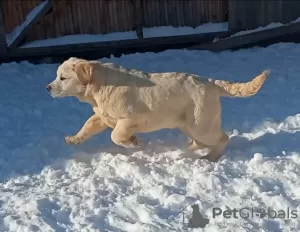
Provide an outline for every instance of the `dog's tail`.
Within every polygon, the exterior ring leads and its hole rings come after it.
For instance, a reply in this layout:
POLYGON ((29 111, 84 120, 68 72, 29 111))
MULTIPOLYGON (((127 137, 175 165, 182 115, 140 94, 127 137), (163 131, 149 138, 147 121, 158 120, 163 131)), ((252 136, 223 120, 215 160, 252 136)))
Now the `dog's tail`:
POLYGON ((264 82, 270 73, 270 70, 266 70, 252 80, 248 82, 244 83, 234 83, 222 80, 215 80, 209 79, 209 81, 213 83, 218 87, 220 95, 222 96, 233 97, 249 97, 254 95, 257 93, 264 83, 264 82))

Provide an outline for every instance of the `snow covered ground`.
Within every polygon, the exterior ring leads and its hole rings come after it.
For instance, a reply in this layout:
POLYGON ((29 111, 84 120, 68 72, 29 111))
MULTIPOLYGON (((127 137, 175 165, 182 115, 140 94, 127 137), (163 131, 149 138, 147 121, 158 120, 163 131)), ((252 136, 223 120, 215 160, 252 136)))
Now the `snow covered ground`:
MULTIPOLYGON (((133 232, 160 231, 183 231, 181 210, 188 205, 198 201, 201 214, 210 220, 204 229, 197 229, 192 231, 300 231, 300 132, 300 78, 300 67, 299 63, 300 45, 284 43, 264 48, 256 48, 231 52, 214 53, 203 51, 172 50, 156 54, 151 53, 126 55, 119 58, 112 57, 110 60, 128 67, 141 69, 147 71, 173 71, 188 72, 221 79, 245 81, 249 80, 268 67, 272 70, 271 74, 258 95, 245 99, 222 98, 224 128, 231 136, 231 141, 224 157, 217 164, 195 159, 201 152, 192 153, 185 150, 186 138, 176 130, 168 130, 142 135, 147 146, 142 150, 128 150, 115 146, 110 140, 110 130, 103 132, 84 144, 75 147, 64 144, 64 136, 76 133, 92 112, 89 106, 74 99, 53 99, 47 93, 45 87, 55 76, 58 64, 48 64, 34 65, 26 62, 2 64, 0 68, 0 126, 1 130, 0 143, 0 231, 26 232, 71 231, 128 231, 133 232), (298 210, 298 219, 286 214, 284 218, 274 219, 267 216, 260 218, 255 214, 245 218, 226 218, 222 216, 212 217, 213 207, 219 207, 225 210, 226 206, 232 209, 240 209, 244 207, 259 207, 264 210, 271 206, 274 210, 298 210)), ((191 217, 191 206, 184 209, 186 219, 191 217)))

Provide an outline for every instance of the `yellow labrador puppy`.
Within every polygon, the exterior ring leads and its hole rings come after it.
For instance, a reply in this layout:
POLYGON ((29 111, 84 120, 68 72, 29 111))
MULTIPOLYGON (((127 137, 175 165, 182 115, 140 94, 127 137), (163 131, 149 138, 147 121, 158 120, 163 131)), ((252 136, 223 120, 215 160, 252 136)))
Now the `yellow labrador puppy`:
POLYGON ((191 139, 188 148, 193 150, 209 148, 209 153, 204 158, 213 161, 217 161, 223 153, 230 137, 223 132, 221 125, 221 111, 220 96, 237 97, 248 97, 256 94, 269 74, 269 71, 265 71, 248 83, 235 83, 219 80, 205 80, 193 74, 173 72, 163 73, 148 73, 127 68, 111 63, 102 63, 98 61, 92 61, 71 57, 59 66, 56 79, 46 87, 53 97, 57 98, 75 96, 81 101, 89 103, 93 108, 94 113, 86 122, 77 134, 65 138, 66 144, 78 144, 82 143, 94 135, 104 130, 108 127, 112 128, 111 138, 114 143, 127 148, 132 147, 136 148, 142 146, 142 142, 134 135, 138 133, 144 133, 156 131, 165 128, 178 128, 191 139))

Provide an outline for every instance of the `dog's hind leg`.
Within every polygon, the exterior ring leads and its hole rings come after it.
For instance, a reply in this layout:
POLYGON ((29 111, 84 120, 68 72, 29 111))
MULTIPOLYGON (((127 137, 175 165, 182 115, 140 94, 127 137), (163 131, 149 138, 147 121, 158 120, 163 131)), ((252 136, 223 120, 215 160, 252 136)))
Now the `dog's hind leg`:
POLYGON ((201 159, 207 159, 207 160, 215 162, 216 161, 222 156, 229 141, 229 136, 223 132, 221 132, 219 138, 218 143, 216 145, 212 146, 210 152, 201 159))
POLYGON ((200 158, 202 159, 206 159, 210 161, 215 162, 222 156, 229 141, 229 136, 223 132, 221 130, 220 133, 216 135, 215 140, 215 145, 209 146, 210 150, 208 154, 200 158))
POLYGON ((186 127, 181 127, 180 129, 182 132, 183 133, 188 137, 189 137, 190 140, 188 144, 188 150, 195 151, 199 149, 204 149, 208 147, 204 144, 198 141, 194 138, 193 138, 191 134, 186 127))
POLYGON ((127 119, 121 119, 123 120, 119 120, 116 125, 111 134, 111 138, 114 143, 120 146, 127 148, 137 148, 142 147, 142 141, 137 138, 134 134, 136 131, 137 126, 131 120, 127 119))
POLYGON ((81 129, 77 134, 73 136, 69 136, 65 137, 65 142, 68 144, 80 144, 82 143, 94 135, 98 133, 99 133, 107 128, 107 126, 98 116, 94 114, 88 119, 81 129))
POLYGON ((200 149, 204 149, 208 147, 204 144, 194 139, 193 139, 189 142, 188 146, 188 150, 195 151, 200 149))
POLYGON ((209 153, 203 157, 202 158, 202 159, 206 159, 210 161, 216 162, 223 154, 227 145, 229 140, 229 136, 222 131, 221 125, 220 114, 215 114, 215 117, 211 117, 210 121, 209 119, 205 120, 199 124, 195 124, 193 125, 189 128, 192 136, 197 143, 202 144, 206 147, 210 149, 209 153))

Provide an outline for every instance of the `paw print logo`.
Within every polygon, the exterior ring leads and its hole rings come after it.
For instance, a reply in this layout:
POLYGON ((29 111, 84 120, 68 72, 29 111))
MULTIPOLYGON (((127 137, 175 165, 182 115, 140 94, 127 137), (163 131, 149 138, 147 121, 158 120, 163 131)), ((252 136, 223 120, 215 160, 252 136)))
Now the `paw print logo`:
POLYGON ((201 212, 200 214, 200 209, 198 204, 193 204, 192 206, 191 204, 192 212, 192 217, 189 219, 187 224, 185 224, 184 211, 183 214, 183 223, 185 227, 190 228, 205 228, 208 223, 209 223, 209 219, 206 218, 202 216, 201 212))

